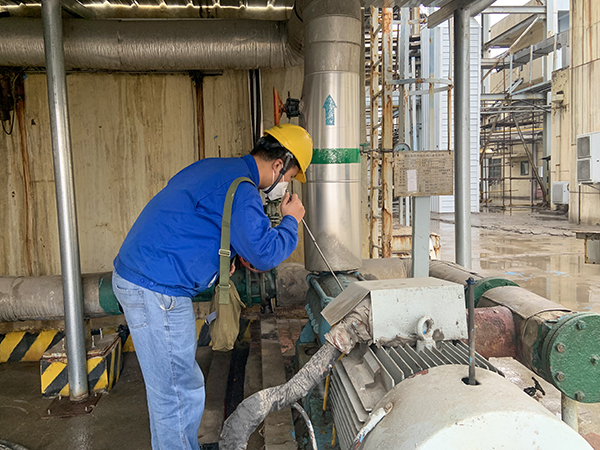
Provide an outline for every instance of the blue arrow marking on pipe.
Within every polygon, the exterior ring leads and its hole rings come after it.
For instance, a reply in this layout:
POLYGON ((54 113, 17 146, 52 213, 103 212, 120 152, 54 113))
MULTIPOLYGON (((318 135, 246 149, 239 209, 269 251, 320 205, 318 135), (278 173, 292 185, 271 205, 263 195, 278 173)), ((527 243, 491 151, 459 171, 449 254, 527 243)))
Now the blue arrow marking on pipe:
POLYGON ((328 96, 325 101, 323 107, 325 110, 325 124, 328 125, 335 125, 335 114, 334 109, 338 107, 337 106, 334 101, 330 94, 328 96))

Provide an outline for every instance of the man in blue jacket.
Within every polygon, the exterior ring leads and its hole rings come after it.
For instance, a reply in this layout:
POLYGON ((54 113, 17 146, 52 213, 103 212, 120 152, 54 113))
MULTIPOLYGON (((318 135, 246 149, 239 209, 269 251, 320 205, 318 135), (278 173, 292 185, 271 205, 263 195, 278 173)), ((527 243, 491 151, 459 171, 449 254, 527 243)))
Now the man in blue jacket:
POLYGON ((129 232, 114 262, 113 288, 125 315, 145 381, 152 439, 153 450, 199 449, 197 434, 204 407, 204 379, 195 358, 196 348, 196 327, 191 298, 214 284, 218 276, 222 216, 226 192, 233 181, 240 177, 247 177, 255 183, 243 182, 238 186, 233 202, 231 220, 231 255, 240 255, 260 270, 272 269, 288 258, 298 244, 298 225, 306 212, 298 196, 284 193, 292 176, 305 183, 305 172, 312 158, 312 140, 305 130, 295 125, 285 124, 268 129, 250 154, 241 158, 215 158, 200 160, 180 171, 145 207, 129 232), (280 198, 285 194, 281 208, 283 219, 274 229, 264 211, 259 189, 272 198, 280 198))

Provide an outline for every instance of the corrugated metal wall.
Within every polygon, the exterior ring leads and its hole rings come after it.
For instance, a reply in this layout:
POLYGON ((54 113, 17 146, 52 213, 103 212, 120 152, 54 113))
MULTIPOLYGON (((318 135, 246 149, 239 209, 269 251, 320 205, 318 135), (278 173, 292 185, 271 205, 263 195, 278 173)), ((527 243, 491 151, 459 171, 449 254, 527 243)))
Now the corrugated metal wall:
MULTIPOLYGON (((82 269, 84 273, 112 270, 112 261, 128 231, 142 208, 167 182, 176 172, 199 158, 197 109, 195 84, 188 74, 71 74, 67 77, 82 269)), ((20 119, 10 136, 2 133, 0 139, 0 179, 5 180, 0 187, 0 275, 47 275, 60 273, 60 263, 52 155, 45 75, 29 74, 24 81, 25 103, 18 110, 20 119)), ((247 71, 227 71, 223 75, 203 78, 205 146, 205 156, 240 156, 252 150, 247 71)), ((300 97, 303 67, 286 70, 265 71, 263 81, 263 104, 272 111, 272 85, 276 85, 280 91, 300 97)), ((272 113, 265 112, 265 127, 272 124, 272 113)), ((303 253, 296 253, 292 259, 302 261, 303 253)))

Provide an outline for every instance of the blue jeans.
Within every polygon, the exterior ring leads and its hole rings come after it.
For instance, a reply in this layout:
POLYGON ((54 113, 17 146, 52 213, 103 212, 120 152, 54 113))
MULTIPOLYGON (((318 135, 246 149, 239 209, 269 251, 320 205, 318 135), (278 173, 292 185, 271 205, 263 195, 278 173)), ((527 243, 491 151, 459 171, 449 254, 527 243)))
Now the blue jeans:
POLYGON ((113 290, 123 310, 132 338, 145 383, 150 422, 153 450, 199 450, 198 431, 205 404, 204 378, 195 358, 197 346, 195 316, 190 298, 168 296, 143 288, 124 279, 114 271, 112 279, 113 290))

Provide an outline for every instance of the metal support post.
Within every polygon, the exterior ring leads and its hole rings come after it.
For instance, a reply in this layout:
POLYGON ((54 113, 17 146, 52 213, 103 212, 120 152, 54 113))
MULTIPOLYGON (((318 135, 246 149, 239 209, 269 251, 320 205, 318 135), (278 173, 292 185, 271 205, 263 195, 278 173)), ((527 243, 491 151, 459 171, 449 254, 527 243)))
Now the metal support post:
MULTIPOLYGON (((489 41, 490 37, 490 15, 486 14, 482 14, 481 19, 482 17, 482 46, 481 44, 482 52, 482 58, 488 58, 490 54, 490 50, 483 50, 485 43, 489 41)), ((482 83, 482 93, 487 93, 491 92, 490 89, 490 81, 489 77, 485 77, 482 83)))
POLYGON ((468 301, 468 332, 469 354, 469 368, 468 385, 477 385, 477 382, 475 378, 476 357, 475 340, 474 332, 475 334, 474 303, 474 294, 475 282, 473 277, 469 277, 467 281, 468 301))
POLYGON ((469 10, 465 8, 459 8, 454 13, 454 56, 455 110, 454 114, 455 120, 454 131, 455 141, 455 247, 456 263, 471 269, 471 220, 470 213, 471 209, 470 194, 470 17, 469 10))
MULTIPOLYGON (((401 22, 400 29, 397 59, 398 63, 398 73, 399 79, 404 80, 410 78, 410 26, 409 22, 410 12, 410 8, 403 6, 400 10, 400 18, 401 22)), ((410 123, 410 107, 408 91, 410 85, 402 83, 399 87, 399 93, 398 128, 399 142, 410 142, 410 132, 411 128, 410 123)), ((399 199, 400 209, 403 213, 404 222, 402 222, 402 212, 400 216, 400 223, 410 227, 411 207, 410 197, 404 197, 399 199)))
POLYGON ((578 409, 576 401, 566 396, 565 394, 561 393, 561 416, 563 421, 577 432, 578 432, 578 409))
POLYGON ((383 9, 382 22, 382 44, 383 78, 382 97, 383 107, 382 130, 382 146, 383 150, 381 172, 382 182, 381 186, 382 190, 382 257, 387 258, 392 257, 392 234, 393 230, 392 217, 393 175, 392 163, 393 161, 393 155, 391 151, 393 144, 393 72, 392 49, 392 35, 393 9, 388 7, 383 9))
POLYGON ((421 277, 429 277, 429 249, 430 227, 430 204, 431 200, 429 196, 422 197, 412 197, 412 208, 413 214, 412 219, 412 273, 414 278, 421 277))
POLYGON ((85 330, 83 316, 83 300, 76 212, 75 194, 67 97, 66 75, 64 61, 63 32, 60 0, 43 0, 42 9, 48 93, 57 203, 65 317, 69 389, 71 401, 79 401, 88 397, 85 338, 85 330))

